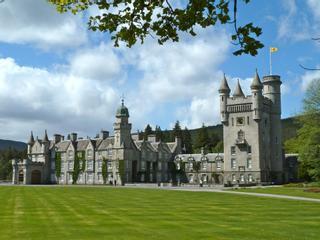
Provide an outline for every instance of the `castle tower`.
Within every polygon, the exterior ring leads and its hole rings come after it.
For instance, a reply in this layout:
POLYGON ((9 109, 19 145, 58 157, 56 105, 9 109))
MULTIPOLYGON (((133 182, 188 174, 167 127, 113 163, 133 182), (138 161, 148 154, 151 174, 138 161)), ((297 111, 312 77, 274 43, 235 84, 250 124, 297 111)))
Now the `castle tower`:
POLYGON ((257 70, 254 78, 250 87, 251 88, 252 96, 252 101, 253 119, 256 120, 261 120, 262 116, 262 109, 263 99, 262 92, 263 86, 260 80, 257 70))
MULTIPOLYGON (((270 182, 271 160, 270 152, 273 148, 270 146, 271 132, 274 131, 270 110, 273 106, 272 102, 265 98, 262 92, 264 85, 260 80, 258 73, 256 72, 250 87, 252 95, 246 96, 243 92, 239 80, 236 85, 232 96, 227 97, 225 105, 221 103, 221 113, 226 113, 227 119, 222 118, 223 128, 224 154, 224 183, 233 185, 240 184, 257 184, 270 182)), ((222 92, 219 88, 219 92, 222 97, 222 92)), ((271 94, 267 93, 268 97, 271 94)), ((277 115, 279 119, 281 118, 277 115)))
POLYGON ((121 105, 117 110, 116 116, 116 120, 114 124, 114 132, 115 138, 114 147, 117 148, 123 148, 125 147, 127 142, 131 139, 131 125, 128 121, 129 117, 129 113, 128 108, 124 105, 124 101, 122 98, 122 102, 121 105))
POLYGON ((276 75, 272 75, 263 77, 263 96, 271 101, 270 118, 271 125, 270 134, 270 148, 271 176, 272 180, 278 182, 282 182, 283 161, 282 152, 282 134, 281 129, 282 131, 281 124, 281 83, 280 76, 276 75))
POLYGON ((45 130, 45 132, 42 142, 42 149, 43 153, 46 153, 49 148, 49 141, 47 133, 47 130, 45 130))
POLYGON ((28 143, 27 144, 28 147, 27 152, 29 155, 31 152, 32 145, 33 145, 35 141, 34 138, 32 130, 30 136, 28 143))
POLYGON ((227 99, 229 98, 230 92, 230 90, 225 74, 221 82, 221 84, 219 89, 220 99, 220 107, 221 121, 224 125, 225 124, 228 122, 227 105, 227 99))

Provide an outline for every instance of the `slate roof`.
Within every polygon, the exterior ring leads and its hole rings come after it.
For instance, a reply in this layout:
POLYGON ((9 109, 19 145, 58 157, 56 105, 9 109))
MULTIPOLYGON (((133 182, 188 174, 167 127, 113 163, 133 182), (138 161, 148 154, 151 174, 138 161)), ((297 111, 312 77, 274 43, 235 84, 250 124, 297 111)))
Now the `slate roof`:
POLYGON ((110 144, 113 145, 114 143, 114 137, 110 137, 108 138, 107 138, 103 140, 98 144, 100 145, 97 145, 97 150, 104 150, 108 149, 110 144))
POLYGON ((57 150, 59 152, 63 152, 67 151, 68 148, 71 142, 70 140, 66 140, 68 141, 63 141, 56 144, 57 150))

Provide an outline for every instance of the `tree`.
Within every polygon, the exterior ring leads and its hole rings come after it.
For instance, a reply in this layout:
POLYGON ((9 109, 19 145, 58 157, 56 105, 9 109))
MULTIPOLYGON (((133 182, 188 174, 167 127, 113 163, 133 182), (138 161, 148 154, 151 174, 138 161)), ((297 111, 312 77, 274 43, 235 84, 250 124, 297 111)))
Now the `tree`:
POLYGON ((186 126, 182 133, 182 147, 185 148, 185 153, 191 154, 193 152, 192 145, 192 141, 190 132, 187 128, 186 126))
POLYGON ((194 146, 197 151, 199 151, 203 146, 203 148, 207 148, 209 146, 210 142, 210 140, 208 132, 207 127, 203 124, 201 128, 198 132, 194 146))
MULTIPOLYGON (((58 11, 62 13, 70 11, 74 14, 88 10, 92 6, 98 7, 101 10, 99 14, 94 16, 89 13, 88 28, 94 31, 109 32, 114 43, 118 47, 120 41, 125 42, 128 47, 132 46, 138 41, 143 42, 148 35, 157 40, 160 45, 169 40, 176 42, 179 41, 179 33, 184 32, 188 33, 192 36, 196 36, 196 32, 195 28, 198 26, 205 28, 211 27, 218 25, 232 24, 234 28, 234 33, 230 36, 233 43, 240 47, 232 54, 236 55, 249 54, 253 56, 257 54, 257 50, 262 48, 263 44, 256 39, 261 35, 262 31, 260 27, 254 26, 252 22, 239 27, 237 18, 238 6, 238 0, 229 1, 223 0, 189 0, 182 4, 173 4, 177 1, 169 0, 93 0, 47 0, 56 6, 58 11)), ((252 0, 239 0, 247 5, 252 0)))
POLYGON ((156 126, 155 130, 156 140, 157 141, 163 141, 163 134, 161 129, 160 126, 156 126))
POLYGON ((174 138, 177 137, 181 139, 182 139, 182 132, 180 124, 179 120, 178 122, 177 120, 173 129, 173 136, 174 138))
POLYGON ((147 141, 148 139, 148 135, 149 135, 153 133, 152 127, 148 124, 147 125, 144 132, 144 140, 147 141))
POLYGON ((299 158, 300 162, 299 169, 299 176, 305 180, 320 181, 320 79, 314 79, 310 84, 307 89, 305 98, 303 103, 304 111, 302 115, 298 118, 300 123, 302 127, 298 130, 297 137, 286 141, 285 145, 286 149, 295 152, 299 153, 299 158))

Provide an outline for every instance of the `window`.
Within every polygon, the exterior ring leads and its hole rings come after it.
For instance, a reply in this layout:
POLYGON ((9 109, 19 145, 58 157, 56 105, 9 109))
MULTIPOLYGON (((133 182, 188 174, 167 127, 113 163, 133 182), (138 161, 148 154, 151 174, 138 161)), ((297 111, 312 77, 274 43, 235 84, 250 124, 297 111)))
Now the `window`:
POLYGON ((70 159, 73 155, 73 152, 74 151, 70 150, 68 152, 68 156, 70 159))
POLYGON ((145 167, 145 161, 141 161, 141 168, 144 169, 145 167))
POLYGON ((223 103, 224 100, 224 96, 221 97, 223 103))
POLYGON ((242 173, 240 176, 240 181, 243 182, 244 182, 244 175, 242 173))
POLYGON ((161 170, 162 163, 160 162, 158 162, 158 170, 161 170))
POLYGON ((243 117, 237 117, 236 120, 236 125, 240 126, 244 125, 245 121, 245 118, 243 117))
POLYGON ((68 170, 73 170, 73 162, 72 161, 68 161, 68 170))
POLYGON ((234 118, 231 118, 232 124, 233 127, 234 125, 234 118))
POLYGON ((112 162, 111 161, 107 161, 107 165, 108 169, 112 169, 112 162))
POLYGON ((103 182, 103 178, 101 173, 98 173, 98 180, 100 183, 103 182))
POLYGON ((252 152, 251 146, 248 146, 247 149, 248 154, 251 154, 252 152))
POLYGON ((231 168, 234 169, 236 168, 236 159, 232 158, 234 159, 231 159, 231 168))
POLYGON ((234 155, 236 154, 236 150, 235 146, 231 146, 231 154, 234 155))
POLYGON ((247 160, 247 168, 250 169, 252 168, 252 160, 253 159, 249 158, 247 160))
POLYGON ((217 169, 220 170, 221 168, 221 161, 217 161, 216 163, 217 165, 217 169))
POLYGON ((267 126, 267 119, 265 119, 264 124, 265 122, 265 126, 267 126))
POLYGON ((112 154, 112 149, 108 149, 107 152, 108 150, 108 155, 111 156, 112 154))
POLYGON ((189 162, 189 168, 190 170, 193 169, 193 163, 191 162, 189 162))
POLYGON ((249 125, 249 116, 247 116, 247 125, 249 125))
POLYGON ((87 152, 88 157, 92 157, 92 150, 90 148, 87 152))
POLYGON ((87 162, 87 169, 89 170, 93 170, 93 162, 94 161, 90 160, 87 162))
POLYGON ((65 169, 65 162, 63 161, 61 161, 61 171, 64 171, 65 169))
POLYGON ((232 181, 235 182, 236 181, 236 177, 234 173, 232 176, 232 181))
POLYGON ((98 162, 98 170, 101 170, 102 168, 102 161, 100 159, 98 162))
POLYGON ((92 173, 88 173, 88 181, 91 182, 92 182, 93 178, 93 174, 92 173))
POLYGON ((207 169, 207 162, 203 162, 202 165, 202 169, 205 170, 207 169))
POLYGON ((248 175, 248 180, 249 182, 253 182, 253 178, 251 174, 248 175))
POLYGON ((73 175, 71 174, 69 174, 69 182, 72 182, 73 180, 73 175))

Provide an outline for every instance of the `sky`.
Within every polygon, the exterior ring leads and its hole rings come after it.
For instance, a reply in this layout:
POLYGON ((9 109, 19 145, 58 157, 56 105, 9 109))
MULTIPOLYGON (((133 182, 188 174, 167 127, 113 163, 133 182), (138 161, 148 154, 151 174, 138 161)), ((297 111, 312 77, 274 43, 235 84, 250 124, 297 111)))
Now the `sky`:
MULTIPOLYGON (((55 133, 66 134, 74 132, 83 137, 93 137, 102 129, 109 130, 112 135, 116 109, 120 106, 122 94, 130 114, 130 121, 133 125, 133 132, 143 129, 149 122, 154 128, 157 124, 163 129, 171 129, 178 119, 182 126, 190 129, 199 127, 219 124, 219 101, 218 88, 224 72, 232 91, 238 78, 245 93, 250 94, 250 84, 257 68, 261 77, 269 74, 269 47, 276 47, 280 50, 272 55, 273 73, 281 76, 282 83, 282 118, 294 116, 302 112, 302 102, 307 87, 311 80, 320 76, 320 71, 307 71, 301 68, 299 64, 309 67, 320 67, 320 43, 311 40, 312 37, 320 37, 320 0, 271 0, 267 1, 253 0, 247 5, 241 3, 238 15, 240 24, 251 22, 263 28, 263 34, 259 38, 265 46, 256 57, 246 56, 235 57, 232 52, 238 49, 229 41, 233 26, 221 26, 204 29, 197 28, 197 37, 182 34, 179 43, 168 42, 161 47, 154 39, 147 39, 143 45, 137 44, 130 49, 123 46, 115 48, 108 34, 87 30, 86 19, 87 14, 58 14, 54 7, 43 0, 5 0, 0 6, 0 138, 27 141, 31 130, 41 139, 46 128, 50 137, 55 133)), ((90 9, 89 13, 96 13, 97 9, 90 9)))

